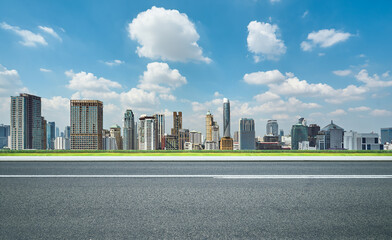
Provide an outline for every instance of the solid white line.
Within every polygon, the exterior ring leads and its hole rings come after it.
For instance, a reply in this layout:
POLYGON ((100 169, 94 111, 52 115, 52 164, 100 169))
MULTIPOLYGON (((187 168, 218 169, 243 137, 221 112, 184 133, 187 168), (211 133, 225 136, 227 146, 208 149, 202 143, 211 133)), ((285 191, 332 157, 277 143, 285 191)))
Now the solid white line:
POLYGON ((392 175, 0 175, 0 178, 204 178, 227 179, 385 179, 392 178, 392 175))

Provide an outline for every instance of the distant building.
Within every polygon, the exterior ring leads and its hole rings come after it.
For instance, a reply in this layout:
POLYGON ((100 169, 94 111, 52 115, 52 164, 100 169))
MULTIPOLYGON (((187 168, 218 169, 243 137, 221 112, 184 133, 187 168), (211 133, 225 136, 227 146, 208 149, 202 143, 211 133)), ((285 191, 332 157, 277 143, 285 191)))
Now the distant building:
POLYGON ((309 141, 303 141, 298 143, 300 144, 299 145, 298 150, 316 150, 316 148, 314 145, 313 147, 311 146, 310 145, 309 141))
POLYGON ((42 149, 42 136, 41 99, 40 97, 24 93, 22 93, 18 96, 11 96, 11 105, 10 114, 11 118, 10 127, 11 145, 11 149, 15 150, 32 149, 42 149))
POLYGON ((165 115, 163 114, 156 114, 154 115, 155 119, 155 126, 156 132, 155 130, 156 135, 155 140, 156 138, 156 143, 157 149, 163 149, 163 145, 162 142, 164 137, 165 131, 165 115))
POLYGON ((266 130, 266 135, 269 135, 278 136, 278 127, 279 129, 278 125, 277 120, 269 120, 267 121, 266 130))
POLYGON ((352 131, 346 132, 348 131, 344 132, 344 148, 348 150, 383 150, 383 144, 379 142, 379 135, 376 133, 359 133, 352 131))
POLYGON ((155 117, 153 116, 142 115, 139 119, 139 128, 138 133, 139 131, 139 150, 156 150, 156 145, 155 136, 156 138, 155 130, 156 132, 155 125, 155 117))
POLYGON ((55 122, 47 122, 47 127, 46 131, 47 135, 46 140, 47 138, 47 148, 48 150, 52 150, 55 149, 54 143, 55 141, 55 131, 56 127, 55 126, 55 122))
POLYGON ((70 123, 70 130, 71 150, 102 150, 103 145, 102 142, 103 118, 103 102, 96 100, 70 100, 70 115, 71 119, 70 123))
POLYGON ((8 138, 10 135, 10 125, 5 125, 1 124, 0 127, 0 149, 5 148, 3 147, 8 147, 8 138))
POLYGON ((70 139, 70 126, 66 126, 64 130, 64 137, 68 139, 70 139))
POLYGON ((46 150, 47 148, 47 122, 44 117, 41 117, 41 149, 46 150))
POLYGON ((54 147, 54 149, 59 150, 69 150, 70 148, 70 140, 63 137, 56 137, 54 147))
POLYGON ((242 150, 254 150, 255 148, 255 124, 253 119, 241 118, 239 121, 239 149, 242 150))
POLYGON ((214 124, 213 117, 213 116, 209 110, 206 115, 206 141, 212 141, 212 128, 214 124))
POLYGON ((164 148, 166 150, 178 150, 179 146, 178 148, 178 140, 176 136, 170 135, 165 135, 164 138, 165 141, 163 142, 165 143, 164 148))
MULTIPOLYGON (((173 112, 173 128, 171 130, 171 135, 176 137, 178 142, 179 140, 179 130, 182 129, 182 112, 173 112)), ((181 143, 176 144, 179 146, 180 144, 181 143)))
POLYGON ((384 144, 388 142, 388 143, 392 143, 392 128, 381 128, 381 143, 384 144))
POLYGON ((316 124, 310 124, 308 127, 308 137, 309 147, 315 147, 316 145, 316 139, 318 134, 320 130, 320 126, 319 126, 316 124))
POLYGON ((134 114, 131 109, 127 109, 125 113, 124 112, 123 125, 123 149, 126 150, 135 150, 136 148, 136 129, 134 117, 134 114))
POLYGON ((279 140, 279 136, 269 135, 265 135, 263 138, 263 142, 280 142, 279 140))
POLYGON ((219 150, 219 142, 211 141, 206 141, 205 144, 205 150, 219 150))
POLYGON ((303 117, 298 120, 298 123, 292 126, 291 133, 291 149, 294 150, 298 150, 299 146, 299 142, 306 141, 307 141, 308 137, 308 130, 306 124, 306 122, 303 117))
POLYGON ((119 125, 115 124, 110 127, 110 136, 116 139, 117 150, 122 150, 123 148, 123 143, 121 135, 121 127, 119 125))
POLYGON ((190 142, 185 142, 184 145, 184 150, 190 151, 188 150, 193 150, 193 144, 190 142))
POLYGON ((56 127, 55 130, 55 138, 59 137, 60 136, 60 132, 58 127, 56 127))
POLYGON ((239 131, 235 131, 234 134, 233 141, 238 143, 239 141, 239 131))
POLYGON ((325 137, 325 149, 343 149, 343 143, 344 129, 333 123, 333 121, 331 121, 331 123, 322 129, 319 134, 324 135, 325 137))
POLYGON ((228 99, 224 97, 223 102, 223 136, 220 141, 220 149, 223 150, 233 150, 233 140, 230 135, 230 103, 228 99))
POLYGON ((194 131, 190 131, 189 134, 189 140, 192 145, 192 150, 201 150, 203 149, 202 144, 202 136, 201 132, 194 131))
POLYGON ((219 132, 219 126, 217 122, 215 120, 214 122, 213 116, 210 111, 208 111, 206 117, 206 136, 205 149, 208 150, 218 150, 219 148, 220 135, 219 132))
POLYGON ((279 142, 256 142, 256 149, 259 150, 278 150, 282 149, 282 147, 279 142))
POLYGON ((220 143, 220 150, 233 150, 233 139, 230 137, 222 137, 220 143))
POLYGON ((184 150, 184 146, 185 142, 189 142, 190 140, 190 134, 189 129, 179 129, 178 134, 178 139, 179 137, 178 142, 179 146, 178 147, 179 150, 184 150))

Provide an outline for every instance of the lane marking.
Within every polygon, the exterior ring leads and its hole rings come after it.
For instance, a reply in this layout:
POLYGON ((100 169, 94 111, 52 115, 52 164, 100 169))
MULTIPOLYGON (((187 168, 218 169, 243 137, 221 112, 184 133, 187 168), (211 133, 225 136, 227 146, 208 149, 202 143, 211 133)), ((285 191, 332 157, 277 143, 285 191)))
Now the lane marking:
POLYGON ((385 179, 392 178, 392 175, 0 175, 0 178, 204 178, 227 179, 385 179))

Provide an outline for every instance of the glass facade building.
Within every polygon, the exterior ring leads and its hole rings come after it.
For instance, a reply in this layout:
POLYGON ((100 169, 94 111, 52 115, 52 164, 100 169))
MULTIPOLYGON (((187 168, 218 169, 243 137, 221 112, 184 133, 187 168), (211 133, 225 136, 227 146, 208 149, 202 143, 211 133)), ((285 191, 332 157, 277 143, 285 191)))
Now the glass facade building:
POLYGON ((381 128, 381 143, 384 144, 387 142, 390 143, 392 143, 392 128, 381 128))
POLYGON ((230 137, 230 103, 228 99, 226 98, 224 98, 223 101, 223 137, 230 137))
POLYGON ((254 150, 255 148, 255 124, 253 119, 241 118, 239 121, 239 133, 238 131, 239 139, 239 149, 242 150, 254 150))
POLYGON ((279 130, 277 120, 269 120, 267 121, 266 130, 266 135, 269 135, 278 136, 278 128, 279 130))
POLYGON ((47 122, 47 131, 46 129, 47 137, 47 149, 56 149, 54 148, 55 140, 55 131, 56 127, 55 126, 55 122, 47 122))
POLYGON ((298 121, 298 123, 292 126, 291 133, 291 149, 294 150, 298 150, 299 144, 299 142, 306 141, 308 140, 308 128, 306 125, 306 121, 302 118, 301 117, 298 121))
POLYGON ((136 134, 135 127, 134 114, 131 109, 129 109, 124 113, 123 126, 123 149, 126 150, 135 150, 136 148, 136 134))

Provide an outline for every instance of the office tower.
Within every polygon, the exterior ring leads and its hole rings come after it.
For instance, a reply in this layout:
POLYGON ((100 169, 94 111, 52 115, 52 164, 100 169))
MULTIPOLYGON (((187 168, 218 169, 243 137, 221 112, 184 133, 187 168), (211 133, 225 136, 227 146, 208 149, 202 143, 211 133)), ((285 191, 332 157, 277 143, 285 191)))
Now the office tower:
POLYGON ((180 150, 184 150, 184 146, 185 142, 189 142, 190 140, 189 136, 190 134, 189 129, 179 129, 178 134, 179 135, 178 142, 179 143, 178 148, 180 150))
POLYGON ((233 140, 236 144, 237 143, 239 142, 239 131, 235 131, 234 133, 233 140))
POLYGON ((10 125, 5 125, 1 124, 0 127, 0 149, 5 148, 3 147, 8 147, 8 138, 10 135, 10 125))
POLYGON ((140 133, 138 134, 139 140, 139 150, 156 150, 155 139, 156 134, 155 133, 156 129, 155 128, 155 117, 153 116, 142 115, 139 119, 139 128, 138 132, 140 133))
POLYGON ((291 149, 294 150, 298 150, 299 146, 299 143, 303 141, 307 141, 308 139, 308 130, 306 124, 306 122, 303 117, 298 120, 298 123, 292 126, 291 133, 291 149))
POLYGON ((52 150, 56 148, 54 148, 55 136, 55 122, 47 122, 47 148, 48 150, 52 150))
POLYGON ((155 130, 156 135, 155 140, 156 138, 156 148, 159 149, 163 149, 163 145, 162 143, 165 132, 165 115, 163 114, 156 114, 154 115, 155 119, 155 126, 156 132, 155 130))
POLYGON ((343 149, 344 129, 335 124, 334 124, 332 120, 331 123, 322 129, 319 133, 324 139, 325 145, 325 149, 343 149))
POLYGON ((316 145, 316 139, 318 134, 320 130, 320 126, 319 126, 316 124, 310 124, 308 127, 308 135, 309 147, 315 147, 316 145))
POLYGON ((242 118, 239 121, 239 134, 238 132, 239 138, 239 149, 242 150, 254 150, 255 148, 255 128, 254 119, 242 118))
POLYGON ((64 136, 66 139, 70 139, 70 126, 66 126, 64 130, 64 136))
POLYGON ((392 128, 381 128, 381 143, 384 144, 387 142, 390 143, 392 143, 392 128))
POLYGON ((266 130, 266 135, 269 135, 278 136, 278 125, 277 120, 269 120, 267 121, 266 130))
POLYGON ((47 148, 47 122, 44 117, 41 117, 41 135, 42 133, 41 142, 41 149, 46 150, 47 148))
POLYGON ((201 145, 202 143, 202 136, 201 132, 198 132, 194 130, 189 132, 189 141, 194 145, 201 145))
POLYGON ((182 112, 178 112, 178 115, 177 112, 173 112, 173 128, 171 130, 171 135, 176 136, 178 137, 178 133, 179 129, 182 129, 182 112))
POLYGON ((226 98, 224 98, 223 101, 223 137, 228 137, 230 138, 230 103, 228 99, 226 98))
POLYGON ((134 115, 131 109, 129 109, 124 113, 123 126, 123 149, 126 150, 135 150, 136 148, 136 144, 135 139, 136 131, 135 126, 134 115))
POLYGON ((70 124, 71 122, 70 130, 71 146, 71 150, 79 150, 83 149, 88 150, 102 150, 103 111, 103 102, 96 100, 71 100, 70 105, 70 124))
POLYGON ((11 149, 19 150, 24 149, 42 149, 42 134, 41 111, 41 99, 40 97, 24 93, 22 93, 18 96, 11 96, 11 112, 10 110, 11 117, 10 132, 11 130, 11 149))
POLYGON ((119 125, 115 124, 114 125, 110 127, 110 136, 116 139, 117 150, 122 150, 123 148, 123 143, 121 135, 121 127, 119 125))
POLYGON ((212 141, 212 127, 214 122, 213 120, 213 116, 209 110, 206 115, 206 141, 212 141))
POLYGON ((280 129, 279 132, 279 142, 282 142, 282 137, 284 136, 284 132, 283 129, 280 129))
POLYGON ((56 127, 55 130, 55 138, 59 137, 60 136, 60 132, 58 127, 56 127))
POLYGON ((344 132, 344 148, 348 150, 383 150, 384 144, 379 142, 379 137, 378 133, 359 133, 352 131, 348 131, 350 132, 344 132))
POLYGON ((230 136, 230 103, 228 99, 224 97, 223 102, 223 136, 220 142, 220 149, 223 150, 233 150, 233 140, 230 136))

